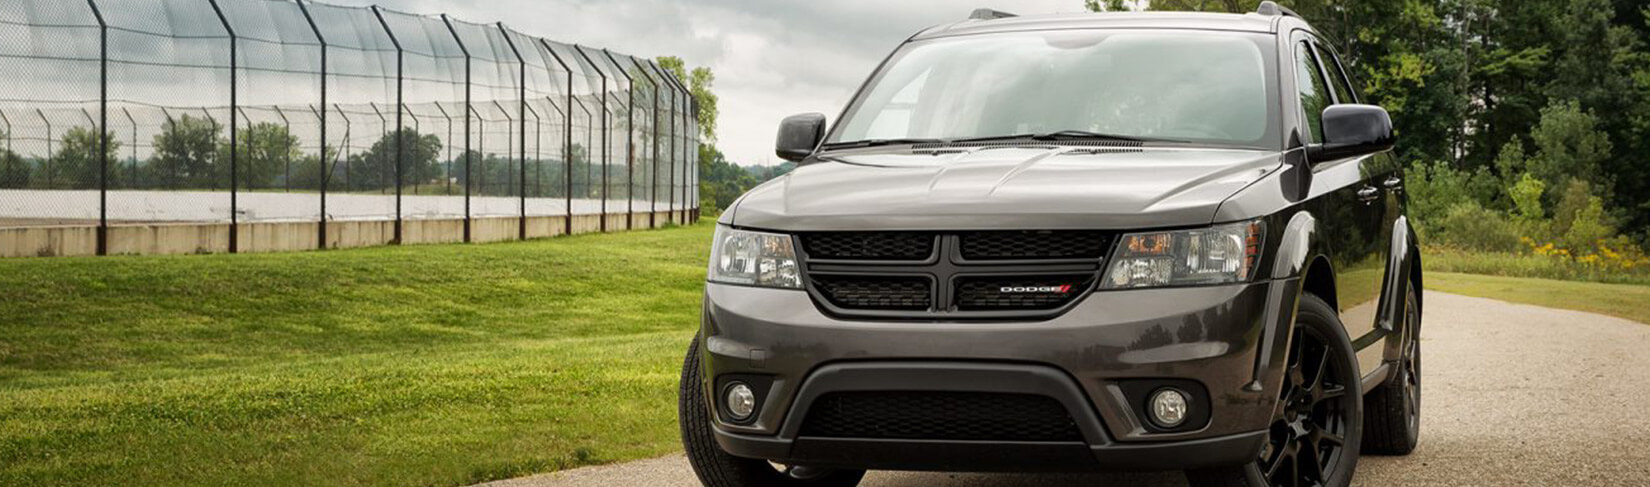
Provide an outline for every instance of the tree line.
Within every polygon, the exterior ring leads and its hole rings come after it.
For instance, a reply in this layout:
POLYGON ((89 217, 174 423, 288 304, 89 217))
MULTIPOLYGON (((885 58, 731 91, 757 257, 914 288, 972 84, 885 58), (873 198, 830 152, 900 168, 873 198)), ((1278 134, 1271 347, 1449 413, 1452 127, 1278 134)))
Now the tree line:
MULTIPOLYGON (((1638 250, 1650 244, 1650 48, 1650 7, 1641 0, 1395 0, 1391 1, 1287 0, 1282 2, 1312 23, 1345 58, 1366 91, 1364 98, 1389 110, 1401 139, 1395 153, 1408 166, 1412 216, 1431 243, 1477 250, 1514 251, 1556 247, 1577 258, 1638 250)), ((1094 11, 1137 9, 1244 13, 1253 10, 1258 2, 1250 0, 1087 0, 1087 6, 1094 11)))
MULTIPOLYGON (((208 118, 184 115, 166 122, 152 140, 152 154, 144 160, 122 155, 127 144, 111 131, 104 156, 99 158, 100 141, 96 130, 78 126, 67 130, 53 142, 49 155, 29 157, 0 147, 0 189, 98 189, 102 160, 110 160, 109 177, 110 189, 183 190, 228 191, 231 179, 230 150, 239 145, 234 174, 238 188, 243 191, 319 191, 324 177, 330 192, 394 193, 397 165, 401 166, 401 187, 407 193, 461 195, 469 183, 474 194, 491 196, 566 197, 601 198, 604 176, 608 198, 629 198, 631 174, 624 164, 603 165, 592 159, 589 149, 577 143, 569 148, 571 164, 566 164, 557 149, 555 157, 524 159, 490 152, 468 151, 448 152, 440 138, 409 127, 401 131, 399 158, 395 130, 381 134, 366 149, 352 152, 329 145, 325 155, 303 151, 299 139, 283 124, 257 123, 238 129, 235 145, 225 136, 225 126, 208 118), (331 161, 327 170, 321 168, 322 159, 331 161), (565 174, 571 168, 571 183, 565 174)), ((648 198, 653 176, 652 162, 638 154, 634 181, 638 198, 648 198)), ((658 198, 668 198, 669 169, 660 167, 658 198)), ((0 132, 0 141, 11 135, 0 132)))

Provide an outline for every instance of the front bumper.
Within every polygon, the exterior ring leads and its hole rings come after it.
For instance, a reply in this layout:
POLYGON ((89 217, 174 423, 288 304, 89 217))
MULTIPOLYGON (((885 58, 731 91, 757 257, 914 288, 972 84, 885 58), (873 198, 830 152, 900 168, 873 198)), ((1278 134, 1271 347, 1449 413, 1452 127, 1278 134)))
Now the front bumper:
POLYGON ((702 340, 706 397, 717 398, 712 388, 718 376, 759 376, 772 379, 754 422, 734 425, 713 414, 716 437, 723 449, 735 455, 801 464, 925 470, 1177 469, 1236 464, 1252 460, 1263 444, 1276 400, 1285 348, 1278 340, 1292 320, 1298 281, 1280 280, 1240 285, 1096 292, 1057 318, 1022 322, 944 322, 844 320, 823 313, 804 292, 707 283, 702 340), (1064 405, 1082 433, 1083 442, 988 442, 807 437, 799 434, 811 400, 829 392, 870 390, 1022 393, 1052 397, 1064 405), (1207 389, 1210 413, 1206 424, 1188 431, 1154 432, 1141 416, 1139 401, 1125 393, 1124 383, 1143 379, 1195 381, 1207 389))

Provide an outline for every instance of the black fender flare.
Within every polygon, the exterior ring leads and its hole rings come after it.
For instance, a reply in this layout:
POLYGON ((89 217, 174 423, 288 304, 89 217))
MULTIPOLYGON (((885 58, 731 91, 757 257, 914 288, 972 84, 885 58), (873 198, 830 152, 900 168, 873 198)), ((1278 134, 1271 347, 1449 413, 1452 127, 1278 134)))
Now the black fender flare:
POLYGON ((1318 235, 1318 220, 1311 212, 1301 209, 1290 216, 1279 234, 1276 253, 1272 260, 1272 269, 1267 277, 1275 281, 1268 292, 1265 320, 1268 325, 1265 332, 1261 334, 1257 348, 1253 380, 1249 388, 1256 391, 1262 390, 1268 380, 1281 378, 1281 365, 1286 359, 1286 343, 1297 312, 1309 268, 1317 259, 1328 255, 1327 245, 1318 235))
POLYGON ((1385 287, 1389 292, 1383 294, 1385 300, 1379 325, 1389 333, 1383 359, 1388 362, 1395 362, 1401 358, 1403 341, 1406 337, 1413 335, 1414 330, 1401 329, 1403 318, 1409 310, 1404 294, 1407 284, 1414 279, 1415 261, 1420 258, 1418 240, 1406 216, 1401 216, 1393 223, 1388 273, 1385 287))

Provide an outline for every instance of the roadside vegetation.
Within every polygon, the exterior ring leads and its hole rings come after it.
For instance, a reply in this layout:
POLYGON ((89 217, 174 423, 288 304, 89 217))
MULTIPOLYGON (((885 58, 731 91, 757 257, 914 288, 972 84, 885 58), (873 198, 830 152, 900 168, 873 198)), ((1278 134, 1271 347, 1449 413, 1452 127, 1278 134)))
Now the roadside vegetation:
POLYGON ((592 235, 517 243, 407 247, 260 255, 22 259, 0 261, 0 415, 0 485, 103 485, 115 478, 128 485, 164 486, 457 485, 662 454, 677 448, 674 414, 675 384, 684 347, 696 327, 709 223, 657 231, 592 235))

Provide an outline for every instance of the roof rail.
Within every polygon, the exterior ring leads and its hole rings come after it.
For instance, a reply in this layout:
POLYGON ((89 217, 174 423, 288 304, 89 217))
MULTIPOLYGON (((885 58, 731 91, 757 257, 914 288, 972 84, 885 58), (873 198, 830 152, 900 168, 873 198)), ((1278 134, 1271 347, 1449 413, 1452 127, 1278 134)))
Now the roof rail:
POLYGON ((1260 3, 1256 11, 1259 14, 1269 16, 1287 16, 1291 17, 1302 18, 1300 15, 1288 8, 1280 5, 1276 2, 1272 0, 1267 0, 1260 3))
POLYGON ((1007 18, 1017 17, 1016 14, 1009 13, 986 8, 977 8, 969 16, 969 20, 993 20, 1007 18))

